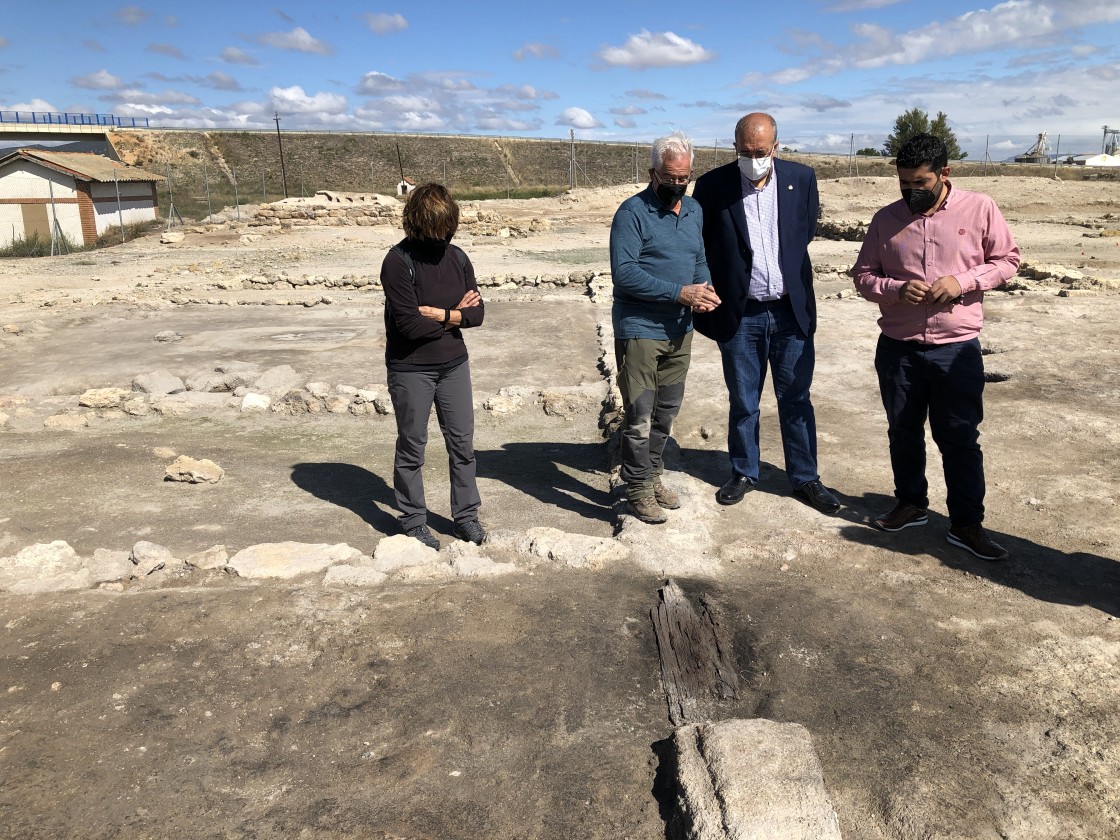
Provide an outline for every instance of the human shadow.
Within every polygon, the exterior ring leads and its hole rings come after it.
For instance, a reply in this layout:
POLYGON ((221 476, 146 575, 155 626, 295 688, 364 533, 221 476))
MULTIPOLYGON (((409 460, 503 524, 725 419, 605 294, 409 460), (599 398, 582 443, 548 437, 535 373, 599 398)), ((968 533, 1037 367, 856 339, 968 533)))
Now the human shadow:
MULTIPOLYGON (((396 517, 385 509, 392 509, 395 502, 393 490, 381 477, 362 467, 347 463, 329 462, 295 463, 291 469, 291 479, 298 487, 323 500, 352 511, 375 530, 381 533, 391 534, 401 530, 396 517)), ((450 533, 454 523, 444 517, 428 511, 428 524, 442 533, 450 533)))
POLYGON ((476 450, 477 476, 499 481, 545 504, 575 513, 583 517, 608 523, 614 521, 610 493, 584 481, 571 472, 587 474, 603 473, 606 468, 606 451, 602 443, 517 442, 503 444, 499 450, 476 450))
MULTIPOLYGON (((995 562, 984 561, 945 541, 950 524, 946 516, 930 511, 928 525, 890 533, 878 531, 868 524, 843 526, 838 530, 841 537, 853 543, 886 549, 908 555, 928 554, 947 566, 1022 592, 1038 600, 1073 606, 1089 606, 1113 616, 1120 616, 1120 561, 1083 551, 1067 552, 993 529, 986 523, 985 528, 996 542, 1004 546, 1011 555, 1007 561, 995 562)), ((895 499, 872 494, 865 497, 859 508, 881 512, 890 508, 895 499)))
MULTIPOLYGON (((711 485, 713 497, 731 476, 731 469, 726 451, 720 450, 675 448, 672 441, 665 451, 665 464, 671 469, 682 472, 711 485)), ((794 498, 793 489, 784 468, 763 460, 760 464, 759 479, 753 492, 794 498)), ((824 481, 844 507, 834 517, 857 523, 864 521, 865 513, 858 499, 845 493, 824 481)))

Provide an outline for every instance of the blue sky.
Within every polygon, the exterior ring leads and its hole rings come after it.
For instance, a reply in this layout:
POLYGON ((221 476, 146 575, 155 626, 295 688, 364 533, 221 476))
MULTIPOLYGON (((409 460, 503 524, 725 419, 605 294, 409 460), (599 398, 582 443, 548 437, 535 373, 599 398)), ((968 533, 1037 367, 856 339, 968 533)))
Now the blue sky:
POLYGON ((157 126, 274 128, 274 111, 284 127, 565 137, 646 141, 680 128, 701 145, 729 145, 735 120, 750 110, 769 110, 778 120, 782 143, 801 150, 847 152, 852 133, 857 147, 880 147, 898 114, 911 107, 944 112, 970 158, 982 158, 987 135, 993 160, 1025 150, 1043 129, 1067 152, 1100 152, 1103 124, 1120 127, 1120 0, 1038 0, 913 2, 909 0, 789 0, 763 3, 661 2, 552 2, 298 3, 210 2, 108 5, 67 1, 51 3, 11 3, 0 20, 0 110, 80 111, 146 117, 157 126))

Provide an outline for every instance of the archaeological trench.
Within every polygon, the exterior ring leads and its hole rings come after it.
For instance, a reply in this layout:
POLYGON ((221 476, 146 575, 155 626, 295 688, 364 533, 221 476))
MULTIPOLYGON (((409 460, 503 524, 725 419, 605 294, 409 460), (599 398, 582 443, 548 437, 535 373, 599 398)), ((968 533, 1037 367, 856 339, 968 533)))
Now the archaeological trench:
POLYGON ((760 489, 734 508, 717 506, 714 492, 726 477, 726 395, 716 346, 697 337, 684 405, 667 452, 668 480, 684 501, 665 526, 644 525, 627 514, 612 473, 617 415, 607 242, 613 208, 637 187, 579 191, 550 200, 467 202, 457 240, 473 259, 487 304, 486 324, 469 334, 485 544, 477 547, 451 538, 446 460, 433 417, 424 477, 438 553, 398 534, 392 500, 393 413, 385 386, 380 258, 401 235, 396 198, 333 193, 245 209, 99 251, 0 264, 0 835, 15 838, 611 838, 992 838, 1120 837, 1120 564, 1120 430, 1120 190, 1116 185, 1010 178, 962 179, 1000 202, 1024 253, 1020 275, 985 300, 987 524, 1012 557, 989 565, 947 545, 940 462, 930 445, 930 525, 883 535, 866 523, 892 502, 884 422, 872 365, 877 311, 854 294, 847 276, 863 226, 898 186, 883 177, 822 180, 822 236, 812 246, 820 314, 814 387, 822 477, 845 505, 831 518, 794 500, 785 479, 772 395, 764 401, 760 489))

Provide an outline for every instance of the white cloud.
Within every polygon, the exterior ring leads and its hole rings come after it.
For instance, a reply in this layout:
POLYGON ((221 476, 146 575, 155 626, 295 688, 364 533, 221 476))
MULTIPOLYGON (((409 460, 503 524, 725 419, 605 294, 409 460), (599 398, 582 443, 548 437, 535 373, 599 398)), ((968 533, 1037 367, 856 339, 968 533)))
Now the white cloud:
POLYGON ((558 58, 559 54, 556 48, 548 44, 537 42, 526 42, 512 54, 516 60, 521 61, 527 58, 548 59, 553 59, 558 58))
POLYGON ((364 74, 357 87, 357 92, 364 95, 377 95, 388 92, 405 90, 405 83, 401 80, 377 71, 372 71, 364 74))
POLYGON ((149 14, 146 10, 134 5, 130 5, 117 9, 114 14, 120 21, 127 25, 137 25, 146 20, 149 14))
POLYGON ((262 44, 288 50, 312 54, 329 55, 333 53, 333 49, 327 44, 315 38, 302 27, 296 27, 290 32, 280 32, 264 33, 258 37, 258 42, 262 44))
POLYGON ((106 52, 105 48, 101 43, 94 39, 90 38, 87 38, 82 41, 83 46, 92 51, 97 52, 106 52))
POLYGON ((110 73, 104 68, 100 70, 81 77, 71 79, 70 83, 79 88, 94 90, 112 90, 122 88, 123 82, 121 78, 110 73))
POLYGON ((494 115, 480 117, 475 121, 475 125, 479 130, 490 131, 516 132, 537 130, 544 124, 539 120, 519 120, 504 116, 494 115))
POLYGON ((1009 139, 990 144, 989 149, 993 151, 1011 151, 1020 148, 1020 144, 1009 139))
POLYGON ((441 110, 440 102, 432 99, 414 95, 406 96, 387 96, 382 101, 384 106, 390 110, 400 113, 417 112, 437 112, 441 110))
POLYGON ((602 125, 592 114, 583 108, 575 107, 570 107, 562 111, 554 124, 568 126, 572 128, 587 129, 601 127, 602 125))
POLYGON ((336 115, 345 114, 347 110, 347 98, 338 94, 323 92, 308 96, 300 85, 284 88, 274 87, 269 90, 269 107, 281 112, 299 114, 329 114, 336 115))
POLYGON ((539 90, 533 86, 528 84, 520 85, 508 85, 502 85, 494 89, 496 93, 518 99, 530 100, 543 99, 555 99, 559 97, 555 92, 539 90))
POLYGON ((637 99, 652 100, 668 100, 667 96, 658 92, 642 89, 631 89, 624 92, 626 96, 637 99))
POLYGON ((153 43, 146 46, 146 51, 151 53, 163 55, 181 60, 186 60, 186 57, 179 48, 171 44, 157 43, 153 43))
POLYGON ((166 90, 161 92, 149 92, 133 88, 120 91, 98 97, 101 101, 134 104, 139 103, 149 105, 197 105, 202 103, 195 96, 181 91, 166 90))
POLYGON ((231 91, 241 91, 243 89, 236 79, 221 71, 216 70, 201 79, 195 80, 198 84, 218 90, 231 91))
MULTIPOLYGON (((1040 39, 1052 40, 1060 33, 1083 26, 1102 24, 1120 20, 1120 4, 1112 0, 1084 0, 1080 2, 1058 4, 1045 0, 1007 0, 990 8, 974 10, 950 19, 934 21, 908 31, 898 32, 874 23, 857 23, 850 28, 856 40, 843 47, 824 45, 822 55, 797 66, 781 70, 771 75, 771 80, 779 84, 793 84, 818 75, 830 75, 854 69, 877 69, 888 66, 909 66, 931 59, 960 54, 986 54, 996 46, 1002 49, 1017 47, 1035 49, 1040 39)), ((748 74, 741 79, 743 84, 758 83, 758 74, 748 74)))
POLYGON ((710 61, 715 57, 715 53, 707 50, 695 42, 677 35, 673 32, 653 33, 643 30, 631 36, 622 47, 603 47, 597 55, 606 65, 642 69, 690 65, 710 61))
POLYGON ((637 106, 630 105, 623 107, 616 107, 609 109, 609 112, 616 115, 625 116, 643 115, 647 113, 647 110, 637 106))
POLYGON ((9 46, 10 42, 8 38, 0 36, 0 48, 5 48, 9 46))
POLYGON ((811 110, 822 113, 826 111, 837 109, 850 107, 852 102, 845 100, 841 100, 831 96, 823 95, 817 95, 806 98, 803 103, 805 107, 811 110))
POLYGON ((42 99, 34 98, 28 102, 5 104, 2 110, 23 111, 50 112, 56 112, 60 109, 55 108, 52 104, 42 99))
POLYGON ((617 127, 624 128, 636 128, 636 123, 632 118, 626 117, 615 117, 614 123, 617 127))
POLYGON ((220 56, 221 60, 230 64, 234 64, 254 66, 260 64, 257 60, 240 49, 235 47, 226 47, 221 51, 220 56))
POLYGON ((374 32, 378 34, 383 35, 408 28, 409 25, 406 19, 399 13, 390 14, 384 13, 368 13, 364 15, 368 27, 374 32))

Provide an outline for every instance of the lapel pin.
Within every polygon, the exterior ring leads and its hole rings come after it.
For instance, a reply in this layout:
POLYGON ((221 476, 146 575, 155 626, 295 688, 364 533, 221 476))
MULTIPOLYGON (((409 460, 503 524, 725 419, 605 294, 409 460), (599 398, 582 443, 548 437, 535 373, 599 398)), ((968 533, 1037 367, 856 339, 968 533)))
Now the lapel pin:
POLYGON ((787 189, 791 191, 793 190, 793 185, 791 184, 789 185, 787 185, 787 189))

